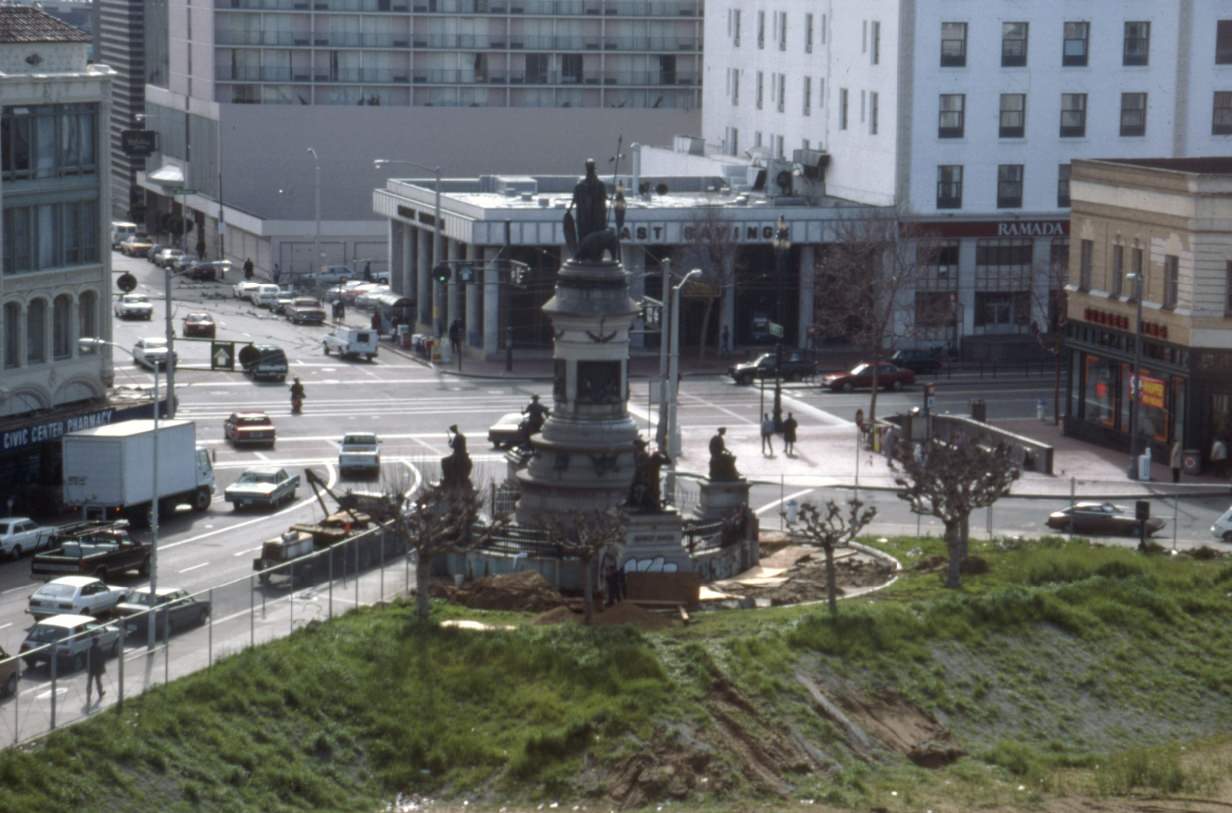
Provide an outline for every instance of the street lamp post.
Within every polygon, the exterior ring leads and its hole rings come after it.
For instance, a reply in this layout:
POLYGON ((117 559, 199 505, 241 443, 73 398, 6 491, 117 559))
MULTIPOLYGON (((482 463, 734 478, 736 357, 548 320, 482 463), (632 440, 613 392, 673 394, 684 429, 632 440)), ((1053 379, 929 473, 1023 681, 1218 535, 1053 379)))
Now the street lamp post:
POLYGON ((1129 479, 1139 479, 1138 459, 1139 455, 1139 441, 1140 405, 1142 385, 1141 376, 1143 306, 1144 282, 1141 272, 1134 271, 1125 276, 1134 281, 1136 308, 1134 343, 1133 379, 1130 389, 1130 442, 1131 458, 1129 468, 1129 479))
POLYGON ((320 166, 319 157, 314 147, 308 147, 306 151, 312 155, 314 162, 314 214, 315 222, 313 264, 309 267, 309 272, 315 274, 320 263, 320 233, 321 221, 320 198, 320 166))
POLYGON ((659 348, 660 361, 659 374, 659 419, 656 434, 657 445, 663 450, 670 447, 669 430, 669 395, 668 385, 669 377, 670 329, 673 322, 671 307, 672 292, 671 288, 672 282, 671 261, 669 257, 660 261, 662 295, 663 299, 660 325, 659 348))
POLYGON ((686 273, 679 283, 671 287, 671 310, 670 339, 671 345, 668 375, 669 408, 668 413, 668 455, 674 462, 680 453, 681 439, 677 416, 679 365, 679 309, 682 289, 691 278, 702 275, 701 268, 696 268, 686 273))
POLYGON ((782 396, 781 379, 782 347, 784 328, 783 278, 785 274, 786 259, 791 248, 789 227, 781 214, 778 219, 775 234, 772 243, 776 261, 775 277, 776 301, 776 320, 779 326, 779 332, 775 355, 775 382, 773 408, 773 418, 775 431, 781 431, 783 422, 782 413, 782 396))
MULTIPOLYGON (((430 269, 435 268, 442 258, 443 227, 441 205, 442 184, 441 182, 442 170, 440 166, 431 167, 406 159, 378 159, 373 160, 373 168, 379 169, 392 164, 404 164, 425 171, 433 172, 434 178, 434 234, 430 266, 428 270, 420 269, 420 273, 430 273, 430 269)), ((436 294, 433 287, 429 289, 433 291, 431 301, 436 302, 436 294)), ((429 322, 431 322, 433 314, 429 314, 429 322)))
MULTIPOLYGON (((148 629, 147 646, 152 649, 156 643, 156 604, 158 547, 159 543, 159 434, 160 418, 158 364, 153 367, 154 389, 152 465, 152 496, 150 508, 150 526, 152 540, 150 566, 150 608, 148 612, 148 629)), ((79 348, 84 351, 108 345, 122 350, 132 356, 131 350, 117 343, 94 337, 80 337, 78 344, 79 348)), ((173 358, 169 349, 164 365, 170 370, 173 358)))

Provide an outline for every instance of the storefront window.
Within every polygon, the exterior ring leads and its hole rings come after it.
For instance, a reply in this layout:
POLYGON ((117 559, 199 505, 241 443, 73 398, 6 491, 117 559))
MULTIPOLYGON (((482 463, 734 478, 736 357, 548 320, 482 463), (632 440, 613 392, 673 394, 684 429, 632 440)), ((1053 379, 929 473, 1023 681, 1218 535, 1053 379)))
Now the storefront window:
POLYGON ((1216 437, 1223 438, 1226 444, 1232 437, 1232 393, 1213 393, 1210 400, 1210 430, 1212 439, 1216 437))
MULTIPOLYGON (((1138 421, 1139 432, 1159 443, 1166 443, 1169 438, 1168 379, 1147 368, 1141 368, 1140 407, 1138 421)), ((1122 403, 1122 427, 1130 427, 1129 410, 1131 397, 1129 389, 1133 374, 1132 366, 1124 363, 1123 368, 1122 403)))
POLYGON ((1099 424, 1108 428, 1114 428, 1116 420, 1115 402, 1117 383, 1117 366, 1115 362, 1088 355, 1086 359, 1084 390, 1084 420, 1090 423, 1099 424))

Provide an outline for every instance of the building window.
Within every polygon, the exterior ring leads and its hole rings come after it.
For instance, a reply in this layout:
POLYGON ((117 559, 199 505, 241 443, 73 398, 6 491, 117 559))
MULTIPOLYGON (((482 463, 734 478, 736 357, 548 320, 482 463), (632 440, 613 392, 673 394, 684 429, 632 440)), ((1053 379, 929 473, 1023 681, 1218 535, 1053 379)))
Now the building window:
POLYGON ((1067 163, 1058 165, 1057 204, 1058 208, 1069 208, 1071 205, 1070 188, 1071 170, 1071 165, 1067 163))
POLYGON ((1146 289, 1144 275, 1144 254, 1143 249, 1139 247, 1135 247, 1132 254, 1133 264, 1134 285, 1130 295, 1130 301, 1135 302, 1142 296, 1144 296, 1146 289))
POLYGON ((825 77, 818 77, 818 108, 824 107, 825 103, 825 77))
POLYGON ((965 130, 965 94, 941 94, 939 105, 939 121, 938 138, 963 138, 965 130))
POLYGON ((1169 309, 1175 309, 1178 303, 1179 283, 1179 257, 1168 254, 1165 258, 1164 267, 1164 294, 1163 307, 1169 309))
POLYGON ((841 88, 839 102, 839 130, 845 130, 848 128, 848 90, 845 88, 841 88))
POLYGON ((95 200, 8 208, 3 211, 4 252, 3 257, 4 273, 8 275, 56 268, 66 265, 77 265, 99 262, 97 204, 95 200))
POLYGON ((869 127, 869 131, 872 136, 878 134, 879 122, 879 94, 876 92, 870 92, 869 102, 870 106, 869 127))
POLYGON ((1120 136, 1144 136, 1146 132, 1147 93, 1121 93, 1120 136))
POLYGON ((86 290, 80 295, 79 302, 78 337, 98 337, 98 294, 92 290, 86 290))
POLYGON ((1226 261, 1225 266, 1225 317, 1232 317, 1232 261, 1226 261))
POLYGON ((807 117, 811 114, 812 97, 811 88, 811 77, 803 76, 802 101, 802 114, 807 117))
POLYGON ((958 22, 942 22, 941 27, 941 46, 940 63, 941 67, 966 67, 967 24, 958 22))
POLYGON ((1113 257, 1109 289, 1110 297, 1115 298, 1119 298, 1123 295, 1124 279, 1124 246, 1116 243, 1113 247, 1113 257))
POLYGON ((33 299, 28 306, 26 316, 26 365, 40 364, 46 362, 46 332, 47 304, 45 299, 33 299))
POLYGON ((1062 93, 1061 108, 1060 137, 1084 137, 1086 124, 1087 94, 1083 93, 1062 93))
POLYGON ((730 96, 732 105, 737 106, 739 102, 740 69, 736 68, 731 68, 729 72, 730 96))
POLYGON ((1002 26, 1002 50, 1001 63, 1003 67, 1021 67, 1027 65, 1028 33, 1028 22, 1004 22, 1002 26))
POLYGON ((97 170, 97 104, 65 104, 64 105, 6 106, 0 118, 0 172, 5 181, 90 175, 97 170))
POLYGON ((52 317, 52 351, 53 359, 58 360, 68 359, 72 356, 71 315, 71 296, 62 293, 53 300, 52 317))
POLYGON ((963 165, 939 165, 938 170, 936 209, 958 209, 962 207, 963 178, 963 165))
POLYGON ((879 21, 871 21, 871 37, 870 62, 873 66, 879 64, 880 44, 880 25, 879 21))
POLYGON ((20 363, 21 309, 17 303, 9 302, 4 305, 3 314, 3 322, 4 350, 3 355, 4 365, 6 369, 18 368, 20 363))
POLYGON ((741 10, 738 8, 733 9, 733 15, 732 19, 733 29, 732 33, 734 46, 739 47, 741 43, 741 10))
POLYGON ((778 47, 780 51, 786 51, 787 41, 787 36, 786 32, 787 26, 787 16, 786 12, 778 12, 777 33, 778 47))
POLYGON ((999 137, 1004 138, 1023 138, 1025 133, 1025 94, 1000 94, 999 137))
POLYGON ((1020 164, 1003 164, 998 166, 997 208, 1021 208, 1023 199, 1023 185, 1024 167, 1020 164))
POLYGON ((1212 129, 1213 135, 1232 135, 1232 91, 1216 91, 1214 95, 1212 129))
POLYGON ((765 12, 759 9, 757 19, 757 46, 759 50, 764 49, 765 39, 765 12))
POLYGON ((780 72, 777 76, 777 111, 781 113, 785 112, 785 81, 786 75, 780 72))
POLYGON ((1080 272, 1078 284, 1079 291, 1089 291, 1091 286, 1091 282, 1093 270, 1093 255, 1094 241, 1085 239, 1080 241, 1080 272))
POLYGON ((775 145, 775 156, 780 159, 784 157, 784 139, 783 135, 777 135, 774 137, 775 145))
POLYGON ((757 71, 756 80, 755 105, 758 110, 763 109, 764 93, 764 74, 761 70, 757 71))
POLYGON ((1030 323, 1032 278, 1033 274, 1033 240, 979 239, 976 246, 975 301, 974 325, 995 332, 1010 329, 1022 329, 1030 323))
POLYGON ((1149 64, 1150 37, 1150 21, 1127 21, 1124 26, 1123 66, 1145 66, 1149 64))
POLYGON ((1232 20, 1217 20, 1216 45, 1216 57, 1215 61, 1217 65, 1227 65, 1232 64, 1232 20))
POLYGON ((1089 58, 1089 37, 1090 23, 1085 21, 1064 22, 1063 31, 1063 66, 1087 66, 1089 58))
POLYGON ((814 21, 814 15, 811 13, 806 13, 805 18, 805 53, 813 53, 814 21))

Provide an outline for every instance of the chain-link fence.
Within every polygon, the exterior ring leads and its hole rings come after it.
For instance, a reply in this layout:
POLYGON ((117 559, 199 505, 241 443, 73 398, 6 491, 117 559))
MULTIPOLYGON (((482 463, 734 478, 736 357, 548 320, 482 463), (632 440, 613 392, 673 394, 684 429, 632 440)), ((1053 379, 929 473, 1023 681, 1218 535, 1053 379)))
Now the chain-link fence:
MULTIPOLYGON (((410 593, 414 565, 403 540, 389 526, 373 529, 324 549, 257 571, 252 575, 190 595, 160 591, 155 608, 102 621, 62 616, 37 622, 18 654, 0 662, 0 747, 21 744, 96 713, 100 709, 211 665, 218 659, 286 635, 311 621, 324 621, 359 607, 410 593)), ((151 603, 138 590, 133 599, 151 603)))

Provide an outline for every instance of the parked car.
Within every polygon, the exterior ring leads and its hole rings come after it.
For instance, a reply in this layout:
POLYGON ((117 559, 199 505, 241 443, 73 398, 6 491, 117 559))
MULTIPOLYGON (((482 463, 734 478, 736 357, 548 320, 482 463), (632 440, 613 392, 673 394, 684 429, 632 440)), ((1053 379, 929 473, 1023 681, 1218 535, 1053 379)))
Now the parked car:
POLYGON ((289 286, 280 286, 274 302, 270 307, 271 312, 281 315, 285 315, 287 309, 293 302, 296 297, 295 293, 289 286))
POLYGON ((168 364, 175 366, 177 359, 177 354, 171 352, 166 339, 161 337, 147 337, 138 339, 133 348, 133 358, 135 363, 153 370, 165 368, 168 364))
POLYGON ((164 268, 174 268, 177 260, 185 255, 185 252, 179 249, 164 247, 155 255, 154 260, 155 265, 164 268))
POLYGON ((211 613, 211 604, 207 599, 191 595, 184 589, 171 587, 156 588, 152 594, 148 587, 138 587, 127 590, 125 596, 115 609, 116 615, 120 617, 128 635, 141 636, 148 628, 150 610, 154 612, 157 638, 164 639, 178 631, 205 624, 211 613))
POLYGON ((284 468, 260 467, 245 470, 235 482, 224 490, 224 498, 237 510, 250 507, 259 506, 272 509, 294 500, 300 477, 291 474, 284 468))
POLYGON ((156 243, 152 243, 146 250, 143 256, 148 260, 156 264, 157 255, 161 252, 164 247, 160 244, 156 243))
POLYGON ((28 517, 0 517, 0 554, 17 558, 28 552, 41 550, 48 547, 54 534, 54 528, 41 526, 28 517))
MULTIPOLYGON (((756 379, 767 379, 775 377, 776 359, 775 353, 766 353, 751 361, 739 363, 730 367, 728 373, 738 385, 749 385, 756 379)), ((782 360, 779 371, 780 379, 787 381, 802 380, 816 374, 816 365, 797 351, 784 351, 782 355, 782 360)))
POLYGON ((317 300, 310 297, 297 297, 284 309, 284 313, 288 320, 295 324, 323 324, 326 318, 326 312, 317 300))
POLYGON ((495 449, 509 448, 519 444, 523 438, 522 423, 527 417, 520 412, 512 412, 504 415, 488 429, 488 439, 495 449))
POLYGON ((182 335, 186 337, 197 337, 214 338, 216 334, 216 323, 208 312, 198 311, 188 313, 183 320, 182 335))
POLYGON ((276 439, 276 428, 272 421, 266 413, 260 411, 234 412, 224 421, 224 437, 235 446, 250 445, 262 445, 274 448, 276 439))
POLYGON ((328 286, 339 285, 352 279, 353 275, 351 269, 347 266, 326 266, 307 276, 318 286, 328 286))
POLYGON ((339 446, 339 474, 343 477, 353 474, 374 477, 379 476, 381 463, 378 437, 372 432, 357 432, 344 435, 339 446))
POLYGON ((153 309, 152 304, 147 296, 143 294, 128 293, 121 296, 116 300, 113 306, 113 312, 116 318, 124 320, 134 319, 152 321, 153 309))
POLYGON ((248 300, 253 289, 262 284, 254 281, 242 280, 234 284, 233 289, 234 298, 248 300))
POLYGON ((127 588, 110 586, 101 579, 93 576, 70 575, 57 578, 41 586, 30 596, 27 612, 37 619, 64 613, 71 613, 101 618, 110 614, 127 593, 127 588))
POLYGON ((225 280, 232 266, 231 262, 226 260, 214 261, 197 260, 187 265, 186 274, 190 279, 198 281, 206 281, 225 280))
MULTIPOLYGON (((1046 525, 1051 528, 1071 533, 1139 536, 1142 521, 1138 520, 1133 510, 1107 502, 1079 502, 1073 505, 1051 513, 1046 521, 1046 525)), ((1166 523, 1162 518, 1152 517, 1146 521, 1146 535, 1150 536, 1162 529, 1166 523)))
POLYGON ((143 257, 153 244, 152 240, 148 235, 139 233, 131 235, 120 244, 119 249, 125 255, 131 257, 143 257))
POLYGON ((374 284, 370 287, 366 288, 355 297, 355 306, 361 309, 368 310, 372 309, 375 304, 375 298, 392 291, 391 286, 380 284, 374 284))
POLYGON ((905 349, 897 351, 890 357, 890 361, 899 367, 907 369, 918 375, 939 373, 942 368, 942 347, 936 347, 931 349, 905 349))
POLYGON ((280 291, 279 286, 268 283, 260 283, 254 288, 248 289, 248 297, 250 302, 255 306, 263 308, 271 308, 276 301, 280 291))
POLYGON ((341 298, 344 304, 348 306, 356 306, 359 297, 367 292, 380 287, 375 283, 359 281, 349 282, 344 286, 341 294, 341 298))
POLYGON ((94 635, 100 636, 100 645, 107 656, 112 657, 119 653, 119 630, 114 624, 104 624, 89 616, 74 614, 60 614, 41 620, 30 629, 20 647, 20 655, 29 667, 33 668, 42 663, 50 663, 54 654, 58 669, 82 670, 86 665, 88 654, 94 635))
POLYGON ((1228 508, 1220 517, 1216 519, 1210 530, 1214 537, 1226 543, 1232 544, 1232 508, 1228 508))
POLYGON ((238 360, 245 374, 256 380, 262 380, 285 381, 288 371, 288 362, 285 354, 282 349, 272 345, 261 345, 249 344, 240 349, 238 356, 238 360))
POLYGON ((171 261, 170 265, 174 273, 182 273, 188 271, 192 266, 200 261, 194 256, 188 254, 184 254, 171 261))
POLYGON ((379 353, 379 336, 374 330, 344 326, 340 326, 324 336, 323 347, 325 355, 330 355, 332 351, 342 357, 352 357, 363 356, 370 361, 379 353))
POLYGON ((10 656, 4 648, 0 646, 0 695, 7 697, 14 697, 17 692, 20 675, 21 660, 10 656))
MULTIPOLYGON (((871 388, 873 383, 874 366, 869 363, 859 363, 848 372, 828 373, 821 378, 821 386, 835 392, 849 392, 856 388, 871 388)), ((887 362, 880 362, 877 371, 877 382, 879 387, 896 391, 914 383, 914 373, 910 370, 901 368, 887 362)))

